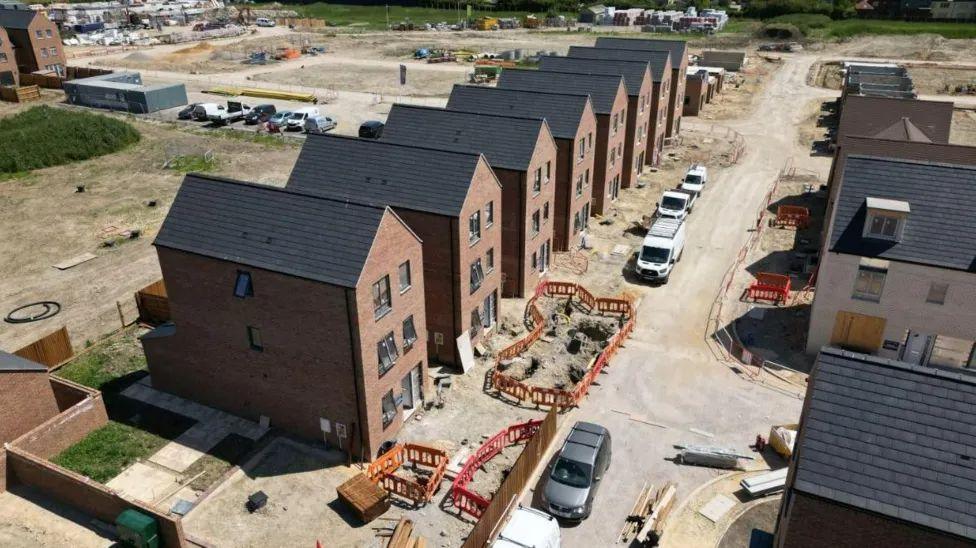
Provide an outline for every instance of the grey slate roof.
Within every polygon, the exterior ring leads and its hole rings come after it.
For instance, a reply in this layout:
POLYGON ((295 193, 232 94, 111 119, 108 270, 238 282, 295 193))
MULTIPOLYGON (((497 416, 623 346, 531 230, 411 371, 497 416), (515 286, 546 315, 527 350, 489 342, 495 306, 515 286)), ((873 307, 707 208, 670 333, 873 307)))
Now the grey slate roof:
POLYGON ((575 94, 589 94, 593 105, 594 111, 599 114, 611 114, 613 106, 619 87, 623 82, 623 78, 617 75, 587 74, 524 69, 505 69, 501 74, 498 81, 497 87, 501 89, 521 90, 543 92, 550 92, 557 90, 562 93, 575 94))
POLYGON ((837 138, 840 143, 847 135, 870 135, 886 128, 906 116, 935 143, 948 143, 954 107, 952 102, 920 100, 901 98, 872 97, 853 95, 849 95, 844 98, 837 129, 837 138))
POLYGON ((845 163, 831 233, 830 250, 835 252, 976 272, 976 167, 854 155, 849 155, 845 163), (861 237, 867 213, 865 202, 867 197, 907 201, 911 207, 900 242, 894 242, 861 237))
POLYGON ((673 69, 679 69, 683 60, 687 61, 688 55, 687 41, 683 40, 662 40, 609 37, 597 37, 595 47, 600 48, 632 50, 655 51, 669 51, 671 56, 671 61, 673 69))
POLYGON ((665 68, 670 67, 669 63, 670 55, 669 51, 653 51, 631 50, 600 48, 580 46, 570 46, 567 57, 573 58, 625 61, 643 61, 648 63, 653 82, 661 82, 669 74, 665 75, 665 68))
POLYGON ((426 146, 439 149, 483 154, 492 167, 524 171, 529 165, 541 132, 545 132, 546 122, 540 118, 514 117, 456 111, 438 108, 395 104, 389 113, 382 137, 383 141, 405 144, 422 143, 426 146))
POLYGON ((287 184, 288 188, 314 193, 331 198, 378 206, 391 206, 449 216, 457 216, 462 208, 481 155, 449 151, 334 135, 310 134, 306 140, 287 184))
POLYGON ((155 241, 154 245, 175 249, 343 287, 355 287, 386 209, 331 200, 293 190, 192 174, 185 178, 155 241))
POLYGON ((447 108, 453 110, 472 112, 490 113, 509 116, 530 117, 541 117, 547 121, 552 135, 557 138, 575 139, 589 96, 554 93, 545 93, 474 86, 455 85, 448 101, 447 108))
POLYGON ((794 485, 796 490, 890 517, 976 540, 976 378, 962 373, 918 366, 824 347, 817 359, 800 434, 795 446, 794 485))
POLYGON ((37 13, 36 11, 29 9, 0 9, 0 27, 21 30, 27 30, 37 13))
POLYGON ((623 76, 627 90, 629 96, 639 96, 641 87, 644 82, 645 75, 649 74, 648 62, 626 61, 614 61, 574 58, 556 56, 539 56, 539 69, 548 71, 623 76))
POLYGON ((23 372, 36 371, 47 372, 47 367, 42 364, 21 357, 14 354, 8 353, 0 350, 0 372, 23 372))

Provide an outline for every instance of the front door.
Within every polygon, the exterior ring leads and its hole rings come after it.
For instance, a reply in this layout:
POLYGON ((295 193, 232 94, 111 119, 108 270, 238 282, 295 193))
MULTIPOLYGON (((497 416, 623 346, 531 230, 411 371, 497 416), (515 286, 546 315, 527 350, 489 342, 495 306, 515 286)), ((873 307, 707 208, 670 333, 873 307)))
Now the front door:
POLYGON ((875 353, 880 347, 886 322, 884 318, 877 317, 844 311, 838 311, 830 343, 832 345, 851 350, 868 353, 875 353))
POLYGON ((916 365, 924 365, 927 361, 927 355, 931 345, 932 337, 925 334, 913 331, 909 331, 902 353, 901 360, 916 365))
POLYGON ((408 414, 417 408, 422 399, 420 376, 420 364, 409 372, 401 381, 403 408, 408 414))

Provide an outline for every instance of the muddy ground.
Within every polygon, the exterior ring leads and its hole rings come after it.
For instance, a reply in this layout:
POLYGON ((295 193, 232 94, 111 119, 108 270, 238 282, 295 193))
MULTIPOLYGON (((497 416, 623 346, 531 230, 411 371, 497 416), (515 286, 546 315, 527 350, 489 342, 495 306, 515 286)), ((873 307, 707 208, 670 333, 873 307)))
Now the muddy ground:
POLYGON ((722 93, 714 96, 712 102, 705 105, 699 113, 698 118, 707 121, 718 121, 745 117, 752 111, 756 103, 760 91, 781 65, 778 57, 766 55, 751 55, 746 67, 738 73, 727 72, 724 80, 722 93))
POLYGON ((405 85, 400 85, 399 69, 395 66, 364 66, 350 61, 323 65, 308 65, 287 70, 255 74, 252 79, 271 83, 321 88, 331 88, 378 94, 386 96, 444 97, 449 95, 454 84, 469 84, 469 76, 463 69, 455 71, 431 70, 429 64, 409 64, 405 85))
MULTIPOLYGON (((976 69, 972 66, 918 62, 905 64, 918 94, 923 95, 941 94, 946 95, 956 95, 962 93, 956 88, 968 86, 976 86, 976 69)), ((840 61, 818 63, 811 72, 811 80, 814 85, 827 88, 840 90, 843 85, 843 75, 840 61)))
POLYGON ((956 109, 953 114, 952 125, 950 135, 950 143, 971 146, 976 146, 976 110, 970 109, 956 109))

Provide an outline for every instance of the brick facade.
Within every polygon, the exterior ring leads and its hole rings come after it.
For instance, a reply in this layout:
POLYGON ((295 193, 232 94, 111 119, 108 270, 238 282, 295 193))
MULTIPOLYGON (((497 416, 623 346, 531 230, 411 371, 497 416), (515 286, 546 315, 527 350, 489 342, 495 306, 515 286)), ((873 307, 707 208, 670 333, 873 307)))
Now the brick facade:
POLYGON ((629 101, 625 87, 621 84, 616 95, 611 113, 597 115, 597 143, 594 158, 594 165, 591 195, 592 200, 591 215, 603 215, 619 192, 619 186, 623 170, 623 162, 610 162, 610 151, 621 149, 624 145, 627 133, 626 124, 614 131, 612 122, 614 115, 626 120, 629 101))
POLYGON ((686 76, 689 60, 687 55, 675 56, 673 53, 670 60, 671 68, 671 83, 667 111, 666 138, 672 138, 678 136, 680 132, 682 116, 685 114, 684 109, 684 99, 686 96, 686 87, 687 83, 686 76))
POLYGON ((174 331, 170 336, 143 338, 143 343, 155 387, 256 421, 266 415, 273 425, 310 439, 320 439, 358 454, 362 448, 370 455, 399 429, 402 414, 398 408, 394 421, 384 427, 381 418, 381 396, 391 389, 398 395, 401 381, 415 367, 420 366, 422 384, 426 384, 426 357, 421 343, 426 335, 422 247, 414 234, 389 210, 384 216, 355 290, 157 246, 161 268, 167 288, 174 331), (391 330, 401 354, 395 365, 380 378, 376 342, 391 330), (377 320, 373 314, 372 285, 385 274, 390 276, 392 310, 377 320), (239 271, 250 272, 254 296, 236 298, 233 287, 239 271), (419 342, 404 351, 402 321, 412 314, 419 342), (411 265, 412 287, 400 295, 397 270, 407 260, 411 265), (253 328, 260 333, 261 348, 252 348, 249 332, 253 328), (347 428, 347 438, 340 438, 336 422, 347 428))
POLYGON ((13 46, 16 64, 20 73, 29 73, 37 71, 52 70, 64 74, 67 63, 59 32, 57 26, 41 13, 36 13, 27 27, 22 29, 7 27, 6 31, 13 46))
POLYGON ((56 415, 59 411, 48 373, 43 371, 0 371, 0 446, 18 437, 56 415))
POLYGON ((654 85, 648 72, 642 84, 638 95, 628 95, 628 102, 626 128, 626 138, 623 148, 621 188, 629 188, 635 185, 644 165, 649 163, 651 158, 648 152, 648 143, 653 143, 657 137, 650 124, 653 107, 652 96, 654 85))
POLYGON ((0 85, 17 84, 19 81, 19 72, 17 66, 16 58, 8 35, 4 28, 0 27, 0 85))
POLYGON ((672 77, 671 62, 669 61, 665 66, 661 82, 654 82, 651 95, 651 101, 649 117, 649 136, 646 143, 647 147, 645 159, 645 163, 654 166, 659 166, 661 161, 661 154, 663 150, 664 140, 671 127, 668 123, 671 104, 670 101, 673 83, 672 77))
POLYGON ((595 167, 595 159, 599 143, 596 117, 591 104, 588 100, 573 140, 557 138, 558 150, 558 168, 556 174, 555 207, 554 221, 555 225, 553 246, 555 251, 567 251, 579 244, 579 234, 585 226, 588 218, 592 213, 591 194, 585 191, 588 180, 592 180, 595 167), (582 142, 584 152, 582 156, 578 153, 582 142), (578 184, 582 179, 583 187, 577 192, 578 184))
POLYGON ((686 83, 684 93, 683 116, 697 116, 705 104, 709 88, 707 75, 696 74, 685 76, 686 83))

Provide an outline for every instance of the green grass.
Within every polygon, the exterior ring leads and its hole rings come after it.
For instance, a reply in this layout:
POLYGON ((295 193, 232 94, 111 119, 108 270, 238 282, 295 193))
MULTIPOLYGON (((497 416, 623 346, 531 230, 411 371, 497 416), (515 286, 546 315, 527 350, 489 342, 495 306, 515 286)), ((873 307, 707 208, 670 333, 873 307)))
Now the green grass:
POLYGON ((110 422, 105 426, 93 431, 80 441, 53 458, 52 462, 65 468, 86 476, 100 483, 105 483, 120 474, 123 470, 137 461, 153 454, 166 444, 169 440, 144 430, 119 422, 110 422))
POLYGON ((212 171, 217 168, 217 161, 214 155, 207 156, 203 155, 184 155, 171 159, 166 168, 182 173, 199 172, 207 172, 212 171))
POLYGON ((17 173, 79 161, 115 152, 139 141, 140 135, 132 125, 116 119, 92 113, 55 108, 48 106, 39 106, 0 120, 0 173, 17 173))
POLYGON ((976 38, 976 24, 968 23, 924 22, 873 20, 853 20, 832 21, 826 29, 825 36, 831 38, 848 38, 861 35, 903 35, 934 34, 949 39, 969 39, 976 38))
POLYGON ((188 485, 193 489, 203 491, 207 489, 223 476, 231 467, 240 464, 241 460, 255 447, 256 443, 248 438, 235 434, 230 434, 182 473, 187 478, 197 477, 188 485))
POLYGON ((99 343, 56 371, 55 375, 89 387, 104 391, 111 390, 114 382, 146 369, 146 360, 134 329, 128 329, 120 334, 99 343))
MULTIPOLYGON (((387 9, 384 5, 363 6, 316 2, 311 4, 297 5, 286 4, 284 8, 296 10, 301 16, 325 19, 330 25, 344 27, 357 27, 369 30, 382 30, 387 28, 387 9)), ((444 22, 448 24, 454 24, 467 17, 464 5, 461 10, 418 7, 391 6, 389 8, 389 23, 394 24, 408 20, 416 24, 444 22)), ((495 17, 521 17, 531 12, 523 11, 495 11, 472 8, 472 17, 488 16, 495 17)), ((253 9, 265 9, 268 4, 256 4, 253 9)), ((535 12, 537 16, 544 17, 544 13, 535 12)))

